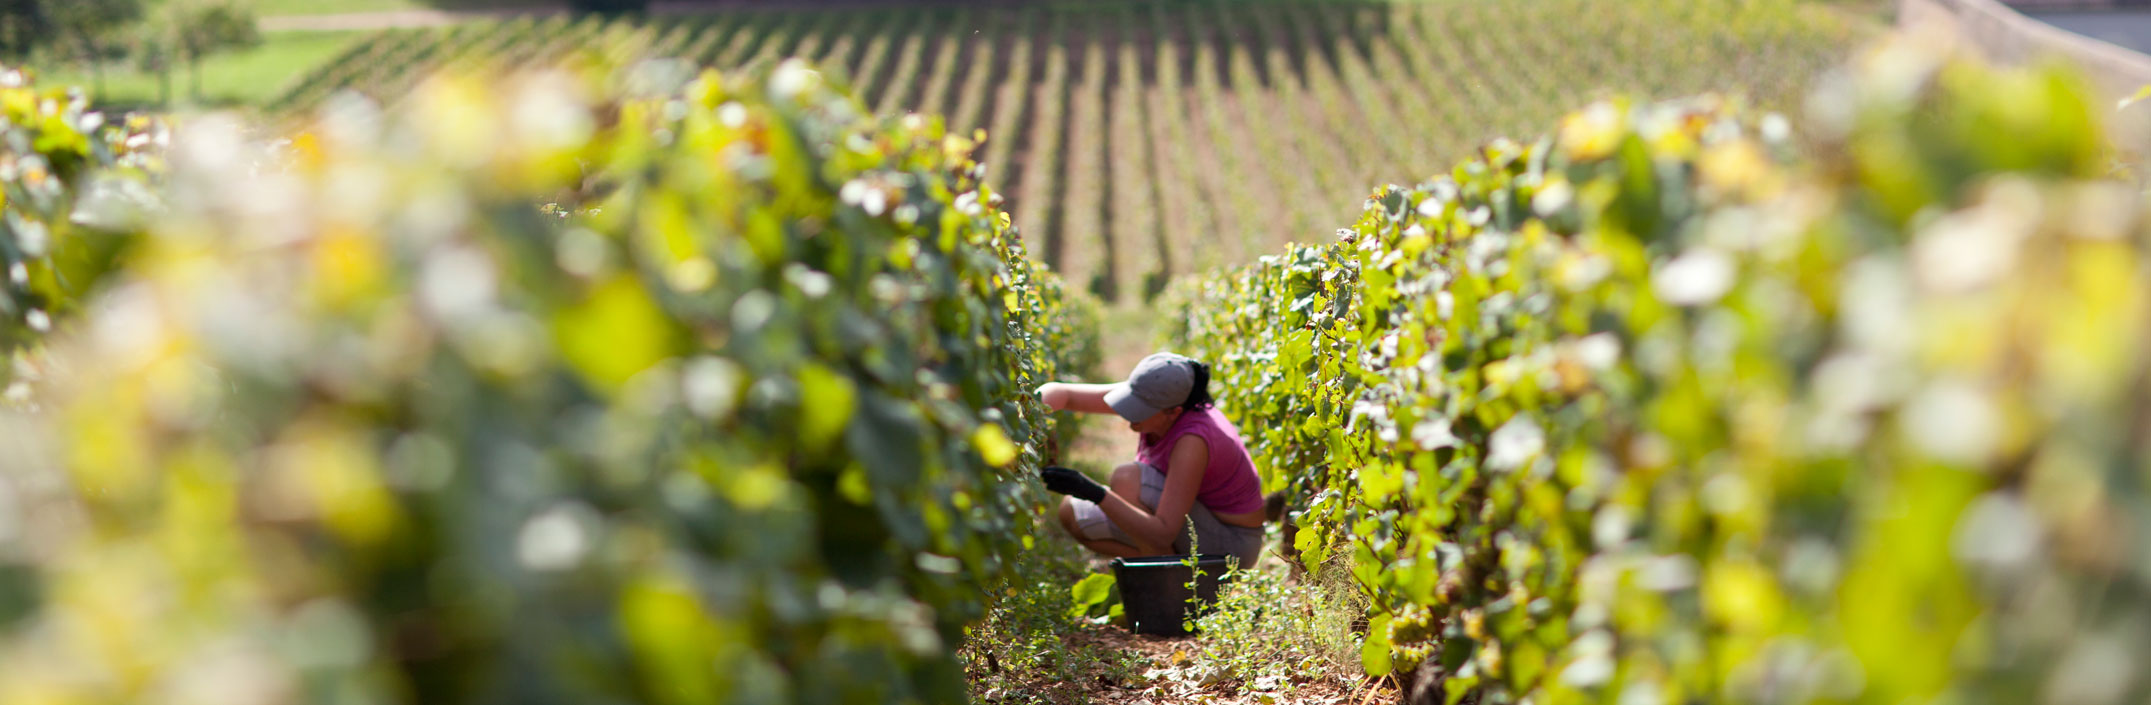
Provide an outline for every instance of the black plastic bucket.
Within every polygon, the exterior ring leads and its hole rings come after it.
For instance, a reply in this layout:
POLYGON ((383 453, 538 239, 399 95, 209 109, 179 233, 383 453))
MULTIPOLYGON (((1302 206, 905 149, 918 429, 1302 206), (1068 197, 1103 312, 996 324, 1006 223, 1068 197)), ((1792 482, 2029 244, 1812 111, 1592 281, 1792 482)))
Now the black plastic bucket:
POLYGON ((1227 554, 1200 554, 1191 567, 1185 554, 1115 559, 1111 562, 1120 594, 1127 628, 1136 634, 1181 635, 1190 633, 1185 624, 1206 611, 1215 603, 1220 582, 1227 569, 1227 554))

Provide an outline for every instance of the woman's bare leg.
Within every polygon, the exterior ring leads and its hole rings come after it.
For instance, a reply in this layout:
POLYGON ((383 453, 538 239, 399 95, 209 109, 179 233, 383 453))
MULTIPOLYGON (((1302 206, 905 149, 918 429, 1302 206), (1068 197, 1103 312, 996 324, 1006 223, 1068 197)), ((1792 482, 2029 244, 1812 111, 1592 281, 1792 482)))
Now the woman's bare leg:
MULTIPOLYGON (((1057 508, 1057 517, 1061 526, 1067 534, 1089 549, 1100 554, 1113 557, 1137 557, 1162 554, 1161 550, 1108 539, 1089 539, 1084 537, 1075 519, 1073 506, 1070 499, 1064 498, 1057 508)), ((1125 464, 1115 469, 1110 478, 1109 491, 1138 506, 1152 509, 1141 501, 1141 466, 1137 464, 1125 464)))
MULTIPOLYGON (((1120 496, 1130 503, 1151 512, 1153 507, 1142 501, 1142 487, 1143 465, 1136 463, 1126 463, 1115 468, 1109 478, 1109 488, 1112 493, 1120 496)), ((1127 554, 1108 554, 1123 557, 1135 557, 1168 554, 1164 548, 1136 543, 1108 542, 1135 552, 1127 554)), ((1103 554, 1107 551, 1095 548, 1103 554)))
POLYGON ((1132 504, 1148 510, 1153 508, 1141 500, 1141 493, 1142 466, 1137 463, 1127 463, 1117 467, 1110 473, 1108 487, 1112 493, 1119 495, 1132 504))

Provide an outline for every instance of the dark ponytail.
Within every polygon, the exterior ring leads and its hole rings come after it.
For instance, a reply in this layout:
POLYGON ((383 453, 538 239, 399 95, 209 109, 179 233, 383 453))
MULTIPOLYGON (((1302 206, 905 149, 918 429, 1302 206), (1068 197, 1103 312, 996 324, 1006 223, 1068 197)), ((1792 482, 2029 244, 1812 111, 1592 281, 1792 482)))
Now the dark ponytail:
POLYGON ((1188 361, 1192 371, 1192 383, 1189 395, 1182 408, 1190 411, 1210 408, 1215 402, 1208 389, 1208 385, 1210 378, 1210 369, 1206 364, 1190 359, 1188 361))

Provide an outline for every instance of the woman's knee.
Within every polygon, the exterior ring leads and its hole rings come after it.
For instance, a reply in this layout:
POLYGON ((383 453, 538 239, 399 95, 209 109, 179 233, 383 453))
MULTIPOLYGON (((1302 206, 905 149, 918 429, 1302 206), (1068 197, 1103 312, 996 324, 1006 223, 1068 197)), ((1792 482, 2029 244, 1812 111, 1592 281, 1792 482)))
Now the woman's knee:
POLYGON ((1143 467, 1140 463, 1128 463, 1116 467, 1109 476, 1109 486, 1115 494, 1132 499, 1140 496, 1143 467))
POLYGON ((1059 524, 1070 536, 1080 539, 1082 536, 1076 521, 1074 508, 1071 502, 1071 498, 1063 497, 1058 505, 1056 513, 1059 524))

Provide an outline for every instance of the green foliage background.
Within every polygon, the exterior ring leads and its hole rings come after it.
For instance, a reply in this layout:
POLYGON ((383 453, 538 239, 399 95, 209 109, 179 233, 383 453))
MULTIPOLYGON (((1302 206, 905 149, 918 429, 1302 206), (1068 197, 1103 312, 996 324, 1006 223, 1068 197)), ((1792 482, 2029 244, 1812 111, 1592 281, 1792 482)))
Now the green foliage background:
POLYGON ((2147 234, 2140 191, 2110 178, 2103 101, 2064 69, 1990 69, 1909 40, 1879 45, 1822 87, 1797 143, 1787 122, 1714 100, 1640 106, 1604 103, 1567 117, 1557 134, 1529 145, 1498 141, 1442 178, 1372 192, 1362 217, 1332 245, 1294 247, 1248 268, 1180 286, 1167 345, 1216 363, 1223 406, 1250 435, 1270 489, 1289 488, 1302 510, 1298 545, 1309 565, 1340 565, 1376 603, 1365 664, 1447 702, 2027 703, 2141 702, 2151 688, 2132 663, 2151 646, 2146 475, 2147 234))
POLYGON ((36 405, 0 416, 0 702, 948 702, 964 697, 954 644, 1029 538, 1046 503, 1029 481, 1054 430, 1032 389, 1051 378, 1092 374, 1096 312, 1030 259, 969 154, 975 146, 929 120, 878 123, 846 90, 796 62, 756 76, 666 76, 663 70, 501 80, 437 79, 394 114, 348 109, 267 150, 236 120, 203 117, 175 137, 164 209, 101 297, 51 345, 58 370, 35 388, 36 405))

